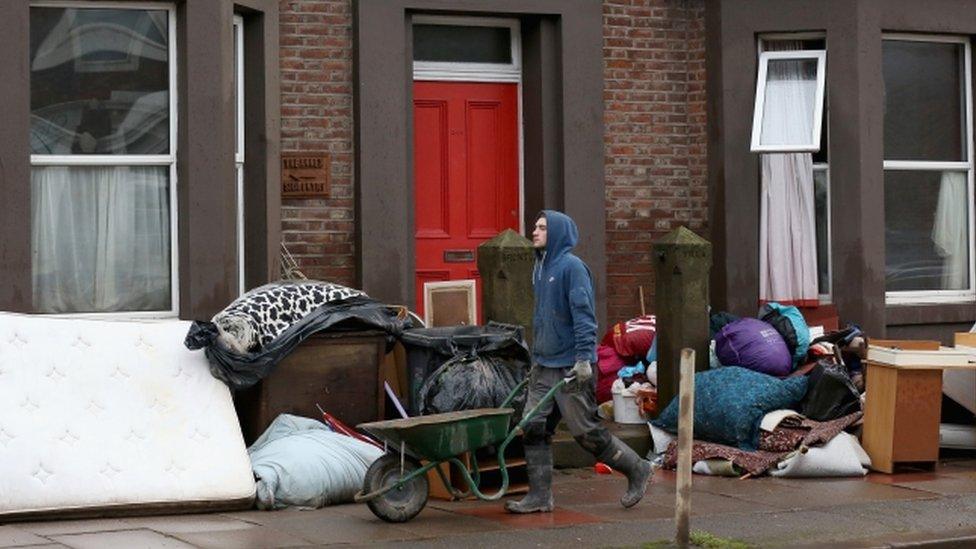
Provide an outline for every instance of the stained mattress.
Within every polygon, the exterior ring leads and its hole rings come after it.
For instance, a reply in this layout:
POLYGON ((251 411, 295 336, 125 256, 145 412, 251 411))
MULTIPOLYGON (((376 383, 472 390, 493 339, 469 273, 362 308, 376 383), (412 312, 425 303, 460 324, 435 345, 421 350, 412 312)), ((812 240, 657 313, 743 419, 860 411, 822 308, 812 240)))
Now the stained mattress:
POLYGON ((187 506, 239 507, 249 505, 256 487, 229 389, 211 376, 203 352, 190 352, 181 344, 190 324, 182 321, 113 321, 68 319, 0 313, 0 519, 55 512, 85 511, 163 507, 172 510, 187 506))

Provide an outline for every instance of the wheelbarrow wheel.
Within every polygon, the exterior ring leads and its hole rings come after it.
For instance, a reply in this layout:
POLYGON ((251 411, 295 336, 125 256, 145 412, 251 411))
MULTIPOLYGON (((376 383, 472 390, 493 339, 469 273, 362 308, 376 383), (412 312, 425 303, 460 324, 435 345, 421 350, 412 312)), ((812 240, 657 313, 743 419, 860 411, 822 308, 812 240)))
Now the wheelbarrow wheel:
MULTIPOLYGON (((403 485, 367 501, 368 508, 378 517, 385 521, 393 523, 407 522, 416 516, 427 504, 429 485, 426 475, 419 475, 403 485)), ((422 467, 415 459, 405 456, 401 475, 401 455, 388 453, 373 462, 365 474, 363 493, 370 493, 395 484, 401 478, 422 467)))

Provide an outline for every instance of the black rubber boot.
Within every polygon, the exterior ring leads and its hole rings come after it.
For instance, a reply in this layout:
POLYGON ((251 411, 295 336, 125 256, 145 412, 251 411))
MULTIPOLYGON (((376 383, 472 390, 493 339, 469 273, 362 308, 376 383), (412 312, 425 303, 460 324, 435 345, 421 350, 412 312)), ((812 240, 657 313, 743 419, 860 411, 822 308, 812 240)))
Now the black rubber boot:
POLYGON ((634 506, 641 500, 645 493, 647 484, 653 473, 652 467, 650 462, 639 457, 631 448, 614 437, 611 444, 597 459, 626 475, 628 482, 628 489, 619 502, 626 508, 634 506))
POLYGON ((520 501, 507 501, 504 508, 511 513, 518 513, 551 512, 554 506, 551 487, 552 483, 552 470, 553 466, 551 448, 548 444, 538 446, 526 446, 525 451, 529 488, 528 494, 520 501))

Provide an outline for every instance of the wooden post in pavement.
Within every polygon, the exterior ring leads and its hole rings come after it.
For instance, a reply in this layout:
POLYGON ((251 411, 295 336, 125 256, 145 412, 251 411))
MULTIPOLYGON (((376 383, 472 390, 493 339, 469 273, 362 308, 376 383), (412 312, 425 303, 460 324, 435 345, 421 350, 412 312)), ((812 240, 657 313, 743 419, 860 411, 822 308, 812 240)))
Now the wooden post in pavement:
POLYGON ((679 401, 678 438, 676 507, 675 513, 676 521, 676 542, 679 547, 687 547, 690 540, 690 526, 692 471, 692 452, 694 413, 694 394, 695 350, 684 347, 681 352, 680 369, 679 401))

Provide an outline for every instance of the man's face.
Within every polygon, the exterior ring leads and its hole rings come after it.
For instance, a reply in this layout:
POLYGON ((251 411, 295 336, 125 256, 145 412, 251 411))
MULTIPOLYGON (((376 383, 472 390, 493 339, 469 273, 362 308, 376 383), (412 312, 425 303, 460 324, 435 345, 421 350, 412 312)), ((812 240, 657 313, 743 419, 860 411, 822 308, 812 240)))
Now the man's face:
POLYGON ((545 217, 540 217, 536 222, 534 230, 532 234, 533 246, 537 249, 545 249, 547 242, 547 221, 545 217))

